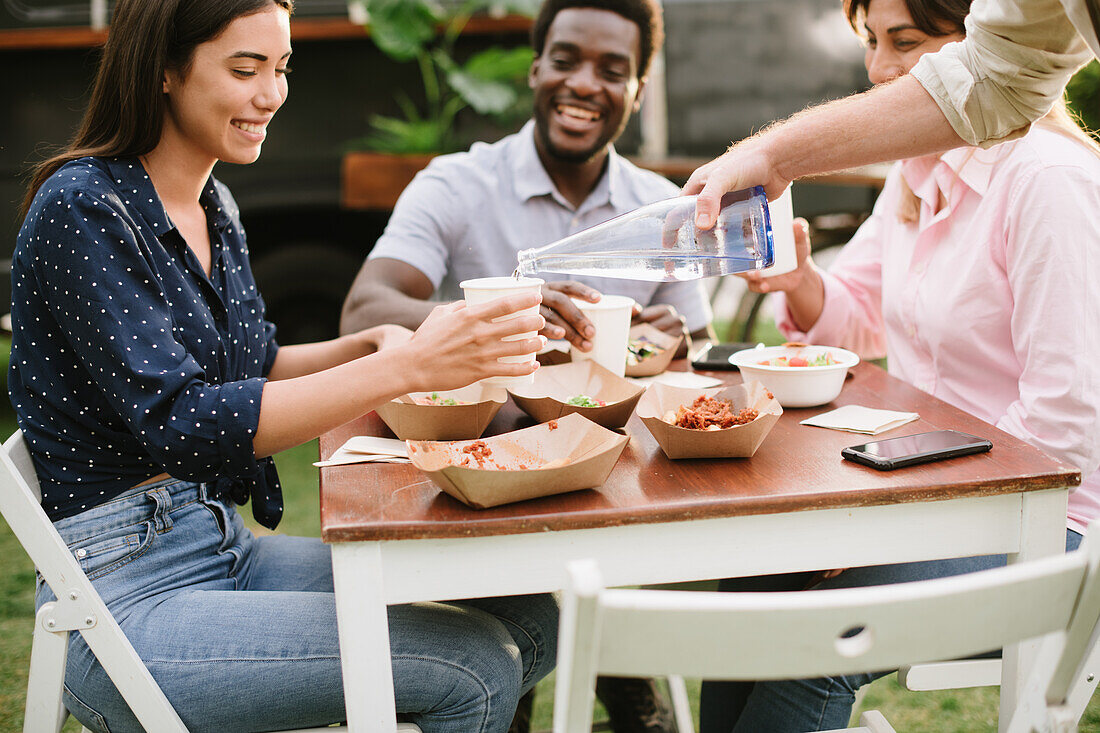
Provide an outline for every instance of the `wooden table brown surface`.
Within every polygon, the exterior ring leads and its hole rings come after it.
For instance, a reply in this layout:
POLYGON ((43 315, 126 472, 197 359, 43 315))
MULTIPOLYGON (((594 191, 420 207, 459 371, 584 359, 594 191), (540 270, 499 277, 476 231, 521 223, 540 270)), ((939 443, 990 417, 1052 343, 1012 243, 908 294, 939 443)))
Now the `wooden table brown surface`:
MULTIPOLYGON (((562 587, 566 562, 595 557, 609 585, 641 584, 1006 552, 1014 560, 1056 553, 1063 548, 1067 489, 1080 483, 1080 473, 1021 441, 890 376, 874 365, 862 364, 854 369, 838 399, 824 407, 787 411, 751 459, 668 460, 636 415, 625 426, 631 441, 602 487, 481 510, 471 509, 447 495, 410 464, 370 464, 324 467, 321 472, 321 535, 332 547, 349 725, 352 730, 392 731, 394 722, 385 604, 547 591, 562 587), (841 459, 840 448, 866 441, 862 435, 799 425, 802 419, 847 403, 918 413, 921 419, 882 435, 886 438, 948 427, 991 439, 993 451, 884 473, 841 459)), ((326 458, 354 434, 393 436, 373 412, 321 437, 321 456, 326 458)), ((1006 650, 1002 706, 1010 703, 1032 650, 1006 650)), ((491 424, 487 436, 534 424, 509 401, 491 424)), ((737 371, 711 374, 730 382, 740 381, 737 371)))

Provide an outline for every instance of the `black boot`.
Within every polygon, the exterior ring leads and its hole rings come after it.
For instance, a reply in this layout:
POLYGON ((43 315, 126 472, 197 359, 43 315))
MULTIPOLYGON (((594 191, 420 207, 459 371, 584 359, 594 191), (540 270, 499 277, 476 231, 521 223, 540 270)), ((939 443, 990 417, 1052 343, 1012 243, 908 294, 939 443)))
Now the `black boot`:
POLYGON ((668 704, 652 679, 612 677, 597 677, 596 694, 608 712, 611 728, 614 733, 676 733, 676 727, 668 704))

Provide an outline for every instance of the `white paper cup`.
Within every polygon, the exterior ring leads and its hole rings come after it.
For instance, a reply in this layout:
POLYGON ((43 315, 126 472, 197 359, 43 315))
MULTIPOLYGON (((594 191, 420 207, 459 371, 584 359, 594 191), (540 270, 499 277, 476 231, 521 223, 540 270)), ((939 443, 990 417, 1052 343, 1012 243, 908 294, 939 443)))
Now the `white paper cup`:
MULTIPOLYGON (((508 296, 539 291, 544 281, 540 278, 503 276, 472 279, 461 282, 465 301, 468 306, 474 306, 508 296)), ((519 377, 493 377, 482 380, 483 384, 506 387, 529 384, 533 381, 533 374, 519 377)), ((528 354, 513 356, 499 357, 498 361, 504 363, 516 363, 535 362, 536 352, 528 354)), ((494 319, 494 323, 526 315, 539 315, 539 305, 494 319)), ((515 341, 536 337, 538 332, 527 332, 503 338, 502 341, 515 341)))
POLYGON ((768 277, 788 273, 797 268, 795 245, 793 231, 793 210, 790 184, 780 197, 768 204, 773 235, 773 245, 774 257, 772 266, 759 271, 761 275, 768 277))
POLYGON ((590 359, 619 376, 624 376, 632 312, 635 301, 629 297, 614 295, 602 295, 601 301, 594 303, 573 298, 573 302, 595 326, 595 336, 590 340, 593 344, 593 349, 588 352, 570 349, 574 359, 590 359))

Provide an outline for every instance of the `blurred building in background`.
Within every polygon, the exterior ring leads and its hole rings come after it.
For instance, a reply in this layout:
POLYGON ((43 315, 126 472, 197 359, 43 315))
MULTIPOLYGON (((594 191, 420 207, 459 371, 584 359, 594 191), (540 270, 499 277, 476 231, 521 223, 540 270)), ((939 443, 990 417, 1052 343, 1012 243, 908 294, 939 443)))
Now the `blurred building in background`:
MULTIPOLYGON (((290 97, 278 116, 258 162, 248 166, 219 165, 214 174, 227 183, 240 203, 257 277, 283 343, 334 336, 342 297, 389 215, 386 209, 354 209, 341 205, 341 163, 349 142, 364 135, 372 113, 395 114, 394 90, 419 88, 416 64, 396 64, 380 52, 349 16, 348 5, 340 0, 297 0, 293 28, 294 55, 290 97)), ((867 86, 860 47, 844 21, 839 0, 664 0, 667 39, 662 67, 651 84, 650 109, 635 117, 618 148, 659 165, 661 159, 679 159, 681 171, 691 157, 712 158, 734 141, 810 104, 845 95, 867 86)), ((18 227, 17 215, 27 165, 70 137, 79 121, 104 33, 96 28, 106 20, 111 6, 104 0, 0 0, 0 61, 7 71, 0 79, 0 260, 10 257, 18 227)), ((818 185, 795 191, 796 213, 813 216, 835 212, 847 216, 868 209, 874 192, 866 187, 818 185)), ((475 18, 459 42, 459 54, 494 45, 525 45, 529 19, 508 14, 475 18)), ((494 139, 508 132, 463 113, 457 123, 469 139, 494 139)), ((3 275, 0 300, 9 300, 9 284, 3 275)))

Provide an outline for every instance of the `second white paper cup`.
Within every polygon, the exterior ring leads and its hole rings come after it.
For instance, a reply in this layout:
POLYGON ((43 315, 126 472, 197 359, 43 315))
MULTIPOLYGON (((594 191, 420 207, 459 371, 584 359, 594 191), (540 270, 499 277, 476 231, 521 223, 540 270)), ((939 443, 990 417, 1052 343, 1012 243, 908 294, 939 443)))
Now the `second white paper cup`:
POLYGON ((772 266, 759 271, 761 275, 768 277, 787 273, 797 268, 795 245, 793 231, 793 210, 790 184, 780 197, 768 204, 773 236, 773 245, 774 257, 772 266))
MULTIPOLYGON (((466 304, 473 306, 512 295, 539 291, 544 281, 540 278, 503 276, 471 279, 460 283, 466 304)), ((532 383, 534 374, 518 377, 491 377, 481 381, 485 384, 506 387, 532 383)), ((498 361, 505 363, 522 363, 536 361, 536 351, 531 353, 515 356, 499 357, 498 361)), ((497 322, 525 315, 538 315, 540 306, 537 305, 493 320, 497 322)), ((535 337, 538 332, 526 332, 501 339, 505 341, 516 341, 535 337)))
POLYGON ((596 333, 592 341, 593 349, 587 353, 574 348, 571 352, 574 359, 590 359, 619 376, 624 376, 631 318, 634 300, 626 296, 610 295, 602 295, 601 301, 594 303, 573 298, 573 302, 594 325, 596 333))

